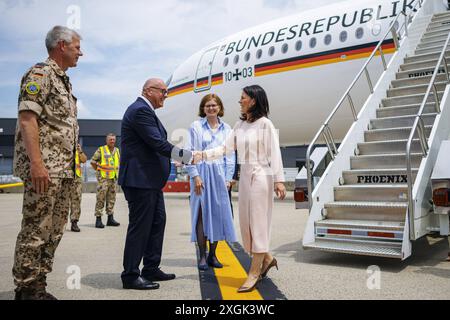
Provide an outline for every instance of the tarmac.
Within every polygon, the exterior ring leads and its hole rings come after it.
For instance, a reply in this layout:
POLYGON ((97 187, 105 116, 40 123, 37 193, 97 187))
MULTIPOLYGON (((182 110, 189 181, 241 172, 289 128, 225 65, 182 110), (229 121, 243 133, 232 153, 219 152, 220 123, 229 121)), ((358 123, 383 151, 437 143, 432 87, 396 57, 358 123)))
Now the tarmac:
MULTIPOLYGON (((450 262, 444 262, 449 249, 447 238, 434 235, 424 237, 413 243, 413 255, 404 261, 373 257, 358 256, 302 249, 301 241, 308 215, 307 210, 296 210, 292 197, 274 203, 271 247, 280 269, 271 271, 269 277, 278 290, 289 300, 312 299, 365 299, 404 299, 409 300, 450 299, 450 262), (370 270, 379 270, 379 281, 373 281, 374 272, 370 270)), ((48 277, 48 291, 60 299, 77 300, 202 300, 201 283, 197 266, 195 245, 190 242, 191 228, 188 194, 165 194, 167 219, 161 268, 166 272, 177 274, 175 280, 160 283, 160 290, 142 291, 124 290, 121 283, 122 261, 128 218, 127 204, 122 193, 118 193, 115 210, 115 218, 122 224, 118 227, 94 228, 95 194, 85 193, 82 202, 82 213, 79 225, 81 229, 80 233, 71 232, 69 224, 57 251, 53 271, 48 277)), ((11 300, 14 296, 14 287, 11 273, 15 243, 21 220, 22 194, 0 194, 0 300, 11 300)), ((235 211, 235 231, 240 235, 238 217, 235 211)), ((237 192, 232 200, 237 212, 237 192)))

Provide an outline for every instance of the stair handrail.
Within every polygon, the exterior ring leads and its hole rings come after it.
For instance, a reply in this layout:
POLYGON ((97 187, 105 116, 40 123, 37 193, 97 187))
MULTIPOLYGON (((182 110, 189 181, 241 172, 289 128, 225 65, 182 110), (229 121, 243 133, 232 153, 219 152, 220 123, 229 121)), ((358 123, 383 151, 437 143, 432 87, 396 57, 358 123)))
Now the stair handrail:
POLYGON ((312 193, 313 189, 312 182, 312 167, 310 161, 310 159, 313 147, 322 134, 332 160, 334 160, 338 152, 335 141, 330 128, 329 124, 346 99, 348 100, 355 123, 358 119, 356 111, 350 92, 364 72, 366 76, 370 92, 370 96, 374 91, 374 87, 371 80, 368 68, 367 68, 369 64, 379 51, 385 73, 387 69, 387 65, 382 46, 387 37, 391 34, 396 48, 397 50, 400 45, 398 32, 404 28, 404 36, 408 37, 408 27, 411 22, 412 24, 412 19, 419 11, 417 7, 421 8, 423 3, 426 0, 415 0, 417 1, 409 15, 403 9, 392 22, 384 37, 380 40, 375 48, 344 94, 320 128, 308 147, 306 154, 307 183, 309 208, 311 210, 313 204, 312 193), (402 15, 405 19, 401 27, 396 24, 402 15))
POLYGON ((414 123, 412 127, 406 147, 407 180, 408 188, 409 210, 408 209, 410 236, 415 234, 414 218, 415 216, 415 208, 413 198, 413 187, 412 176, 411 153, 411 147, 416 132, 417 130, 422 153, 422 157, 425 158, 428 154, 429 149, 428 138, 427 140, 423 116, 425 107, 432 90, 433 91, 435 102, 435 109, 437 114, 441 114, 440 102, 436 85, 436 79, 442 63, 444 63, 444 68, 447 79, 447 84, 450 84, 450 80, 449 71, 445 55, 450 41, 450 33, 449 33, 436 65, 425 95, 418 112, 415 117, 414 123))

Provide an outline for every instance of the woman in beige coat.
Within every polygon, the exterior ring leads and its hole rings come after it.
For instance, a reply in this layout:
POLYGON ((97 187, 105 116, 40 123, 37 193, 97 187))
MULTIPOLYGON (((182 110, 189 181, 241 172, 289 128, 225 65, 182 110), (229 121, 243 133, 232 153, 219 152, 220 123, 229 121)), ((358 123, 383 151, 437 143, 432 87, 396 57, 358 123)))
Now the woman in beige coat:
POLYGON ((269 248, 274 191, 280 199, 284 199, 286 194, 282 161, 277 132, 272 123, 267 117, 269 113, 269 105, 265 91, 259 86, 255 85, 244 88, 239 102, 241 106, 241 121, 237 122, 223 146, 201 152, 202 159, 207 161, 220 158, 237 150, 238 160, 241 165, 239 184, 239 216, 242 239, 245 250, 253 256, 250 270, 246 282, 238 289, 238 293, 252 291, 260 279, 265 276, 270 268, 274 266, 278 267, 276 259, 269 253, 269 248))

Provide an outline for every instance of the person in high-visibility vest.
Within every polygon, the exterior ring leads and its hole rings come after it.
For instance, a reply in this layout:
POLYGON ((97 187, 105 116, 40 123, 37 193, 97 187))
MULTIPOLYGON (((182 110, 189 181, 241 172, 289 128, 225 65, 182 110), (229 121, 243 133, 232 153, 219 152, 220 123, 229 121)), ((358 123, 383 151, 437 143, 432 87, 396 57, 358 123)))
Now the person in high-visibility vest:
POLYGON ((98 148, 91 160, 91 165, 96 171, 96 175, 98 183, 97 190, 95 213, 96 219, 95 228, 105 228, 101 218, 106 202, 106 213, 108 217, 106 226, 119 226, 120 224, 113 217, 116 198, 116 183, 118 178, 120 158, 120 151, 116 146, 115 148, 116 138, 115 134, 111 133, 106 136, 106 145, 98 148))
POLYGON ((83 176, 81 164, 83 164, 87 161, 87 157, 82 150, 80 145, 78 143, 75 155, 75 168, 74 191, 71 195, 70 202, 70 213, 71 227, 71 231, 76 232, 80 232, 79 226, 77 224, 80 218, 81 212, 81 203, 83 180, 83 176))

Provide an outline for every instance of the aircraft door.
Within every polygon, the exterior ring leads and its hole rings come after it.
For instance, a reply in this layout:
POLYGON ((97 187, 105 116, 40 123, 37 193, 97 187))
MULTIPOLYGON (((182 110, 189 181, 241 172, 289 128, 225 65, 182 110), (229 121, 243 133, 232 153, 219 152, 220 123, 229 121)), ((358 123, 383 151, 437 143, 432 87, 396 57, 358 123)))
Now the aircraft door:
POLYGON ((212 70, 213 62, 219 47, 218 46, 208 50, 204 52, 199 62, 196 73, 194 83, 194 92, 198 93, 199 92, 205 91, 210 89, 212 85, 212 70))

